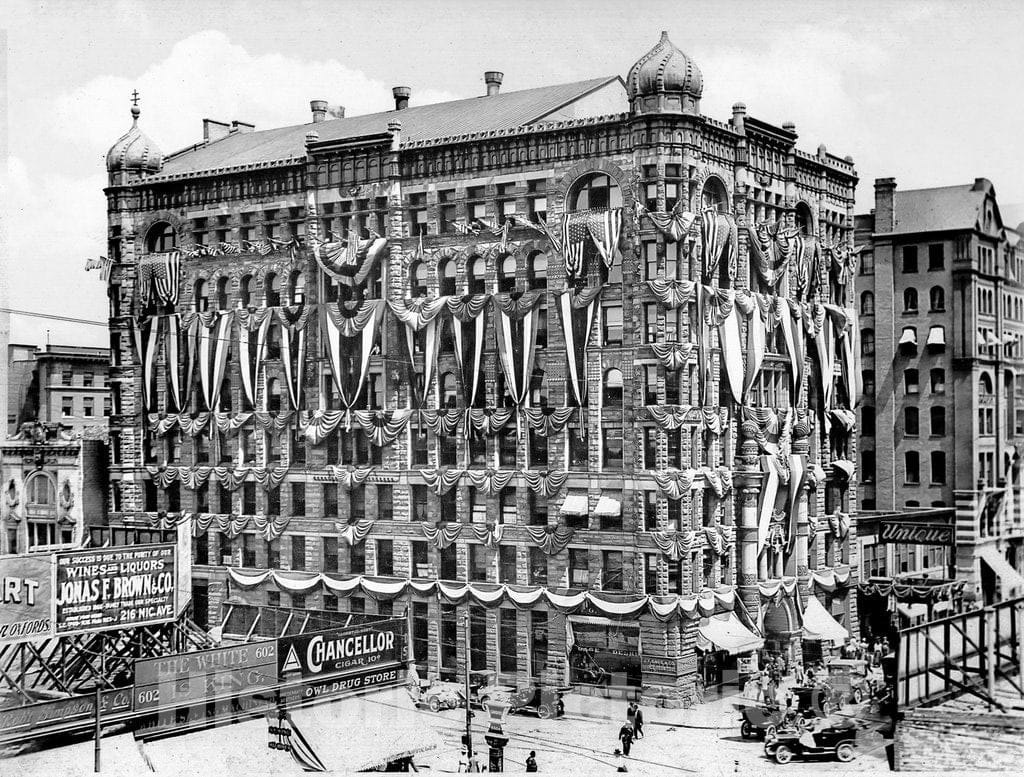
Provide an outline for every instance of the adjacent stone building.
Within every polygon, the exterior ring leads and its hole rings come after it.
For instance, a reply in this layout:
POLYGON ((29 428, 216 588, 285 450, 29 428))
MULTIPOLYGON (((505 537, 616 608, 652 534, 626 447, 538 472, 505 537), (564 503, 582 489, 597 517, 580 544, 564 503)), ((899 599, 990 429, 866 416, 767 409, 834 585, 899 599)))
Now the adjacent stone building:
POLYGON ((797 128, 751 118, 740 103, 726 122, 701 115, 702 71, 664 36, 627 74, 520 91, 502 91, 502 73, 487 72, 487 96, 417 107, 408 87, 395 87, 395 111, 351 118, 315 99, 309 124, 258 131, 247 122, 203 120, 203 141, 165 157, 135 123, 107 155, 111 328, 111 502, 115 522, 194 522, 195 614, 199 621, 220 622, 228 598, 252 603, 409 616, 414 659, 422 672, 456 678, 466 665, 510 681, 622 685, 654 704, 688 705, 697 693, 698 672, 708 684, 763 644, 791 657, 857 626, 854 524, 858 331, 853 303, 853 164, 849 158, 797 150, 797 128))
POLYGON ((921 545, 882 545, 867 539, 862 550, 870 574, 962 583, 966 600, 989 603, 1024 591, 1024 522, 1020 486, 1020 452, 1024 439, 1024 256, 1017 231, 1003 224, 993 184, 984 177, 963 185, 901 191, 893 178, 875 180, 874 211, 857 217, 857 244, 865 246, 857 279, 865 401, 861 409, 861 507, 866 511, 936 510, 926 521, 943 523, 942 512, 955 510, 955 553, 944 547, 921 545))
POLYGON ((46 424, 59 424, 77 434, 94 427, 105 427, 110 413, 110 399, 108 385, 110 354, 107 349, 65 345, 50 345, 39 347, 12 344, 9 348, 8 359, 8 433, 13 435, 22 421, 39 421, 46 424))

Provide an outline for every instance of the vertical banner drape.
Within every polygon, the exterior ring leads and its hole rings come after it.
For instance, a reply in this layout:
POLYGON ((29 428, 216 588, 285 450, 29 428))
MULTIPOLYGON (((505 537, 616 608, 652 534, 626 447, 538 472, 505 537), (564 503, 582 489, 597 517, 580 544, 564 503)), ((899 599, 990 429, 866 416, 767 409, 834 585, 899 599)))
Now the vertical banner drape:
POLYGON ((522 405, 527 395, 536 352, 538 307, 545 293, 535 291, 506 293, 494 295, 494 317, 497 348, 506 386, 516 405, 522 405))
POLYGON ((448 296, 437 298, 420 298, 404 300, 389 300, 388 304, 395 315, 405 326, 406 341, 409 360, 410 392, 415 408, 422 408, 431 385, 437 357, 439 342, 437 317, 447 306, 448 296), (421 381, 417 380, 418 376, 415 370, 416 339, 419 335, 424 338, 424 368, 421 381))
POLYGON ((291 410, 300 410, 303 402, 303 387, 307 360, 306 355, 307 327, 310 317, 316 314, 312 307, 302 304, 293 306, 283 306, 277 309, 281 329, 282 364, 291 410))
POLYGON ((473 407, 481 388, 482 380, 482 357, 486 340, 486 325, 487 317, 483 313, 490 298, 489 294, 481 294, 458 297, 450 297, 447 302, 451 317, 450 323, 455 343, 455 353, 460 373, 465 407, 473 407))
POLYGON ((764 549, 768 541, 771 521, 780 482, 780 473, 776 455, 761 455, 762 470, 765 474, 764 484, 760 496, 758 523, 758 552, 764 549))
POLYGON ((187 342, 188 328, 183 332, 181 317, 176 314, 166 316, 165 349, 166 366, 170 391, 169 396, 175 410, 180 413, 186 412, 190 399, 194 362, 194 351, 187 342))
POLYGON ((152 409, 155 385, 156 367, 160 327, 158 316, 152 316, 138 322, 133 331, 140 362, 142 366, 142 379, 143 403, 146 410, 152 409))
POLYGON ((219 410, 219 398, 230 349, 230 338, 233 312, 225 311, 196 317, 194 325, 197 331, 196 336, 198 355, 200 380, 203 397, 207 410, 214 411, 219 410))
POLYGON ((344 302, 324 304, 320 321, 323 348, 343 406, 348 410, 356 404, 365 384, 371 355, 378 338, 385 308, 385 300, 371 300, 362 302, 348 303, 344 302))
POLYGON ((586 355, 602 289, 598 287, 577 291, 568 289, 557 295, 557 305, 565 341, 569 383, 572 389, 572 395, 577 405, 581 407, 586 406, 587 396, 586 355))
POLYGON ((806 481, 808 455, 804 454, 790 454, 790 475, 788 509, 788 529, 787 534, 789 547, 792 548, 796 540, 797 534, 797 517, 799 500, 801 491, 806 481))
POLYGON ((261 367, 265 357, 267 337, 271 321, 272 311, 264 309, 262 310, 240 310, 235 314, 239 324, 239 333, 238 362, 243 390, 249 407, 256 408, 257 383, 261 367))

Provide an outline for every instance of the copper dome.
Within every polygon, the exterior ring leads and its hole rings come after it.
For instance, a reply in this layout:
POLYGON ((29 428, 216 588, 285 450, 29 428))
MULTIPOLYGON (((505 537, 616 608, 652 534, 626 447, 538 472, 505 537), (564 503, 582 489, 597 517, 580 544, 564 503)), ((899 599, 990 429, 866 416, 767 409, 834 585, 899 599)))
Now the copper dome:
POLYGON ((128 170, 149 173, 159 172, 163 164, 163 154, 153 141, 138 128, 138 118, 141 110, 134 104, 131 109, 133 120, 132 126, 111 148, 107 153, 106 162, 107 171, 111 173, 128 170))
POLYGON ((695 61, 679 49, 669 40, 667 32, 663 30, 659 42, 632 66, 626 80, 627 89, 630 100, 647 96, 670 93, 686 93, 697 98, 701 96, 703 88, 702 74, 695 61))

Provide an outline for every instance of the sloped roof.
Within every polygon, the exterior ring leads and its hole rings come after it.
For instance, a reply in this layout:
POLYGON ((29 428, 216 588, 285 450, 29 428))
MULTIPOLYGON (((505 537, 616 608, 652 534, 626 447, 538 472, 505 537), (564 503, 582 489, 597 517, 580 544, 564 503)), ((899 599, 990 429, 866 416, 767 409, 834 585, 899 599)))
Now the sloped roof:
POLYGON ((980 210, 988 191, 972 183, 952 186, 913 190, 895 190, 894 195, 896 221, 894 233, 909 233, 972 229, 978 221, 980 210))
POLYGON ((615 81, 621 81, 617 75, 601 78, 434 104, 409 107, 401 111, 391 111, 247 133, 237 133, 212 143, 178 153, 167 159, 160 173, 149 180, 217 169, 283 161, 305 156, 305 136, 312 128, 318 132, 321 141, 344 140, 386 133, 388 122, 396 118, 402 121, 402 143, 456 135, 510 129, 535 123, 559 109, 615 81))

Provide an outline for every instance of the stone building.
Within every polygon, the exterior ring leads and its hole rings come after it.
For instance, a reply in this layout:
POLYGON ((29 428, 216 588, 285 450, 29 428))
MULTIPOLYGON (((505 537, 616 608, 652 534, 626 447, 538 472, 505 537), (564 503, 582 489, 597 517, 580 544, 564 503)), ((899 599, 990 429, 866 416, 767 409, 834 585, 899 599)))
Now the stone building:
POLYGON ((395 111, 351 118, 315 99, 310 123, 261 131, 244 122, 203 120, 203 141, 165 157, 135 122, 107 156, 112 367, 111 502, 117 522, 194 522, 196 619, 217 623, 228 601, 410 616, 413 657, 423 672, 455 677, 465 668, 495 671, 503 682, 609 683, 639 692, 651 704, 681 705, 694 700, 699 670, 707 683, 763 644, 796 657, 818 640, 856 628, 856 546, 851 543, 859 366, 851 272, 855 173, 851 159, 797 150, 797 129, 751 118, 740 103, 726 122, 701 115, 702 71, 664 36, 627 74, 519 91, 502 91, 502 73, 486 73, 487 95, 416 107, 409 87, 395 87, 395 111))
POLYGON ((864 246, 857 283, 865 393, 860 422, 862 439, 860 501, 864 511, 910 511, 932 525, 944 523, 943 511, 955 522, 955 552, 944 546, 884 544, 862 539, 867 574, 930 580, 929 585, 957 581, 966 600, 989 603, 1024 590, 1024 557, 1019 455, 1024 439, 1024 256, 1017 231, 1003 224, 993 184, 983 177, 962 185, 901 191, 893 178, 875 180, 874 211, 856 218, 857 243, 864 246))
POLYGON ((107 382, 110 354, 107 349, 76 346, 47 344, 44 348, 11 344, 8 356, 9 366, 9 390, 8 433, 14 433, 20 421, 39 421, 46 424, 59 424, 79 435, 89 428, 106 426, 106 420, 110 413, 110 396, 107 382))

